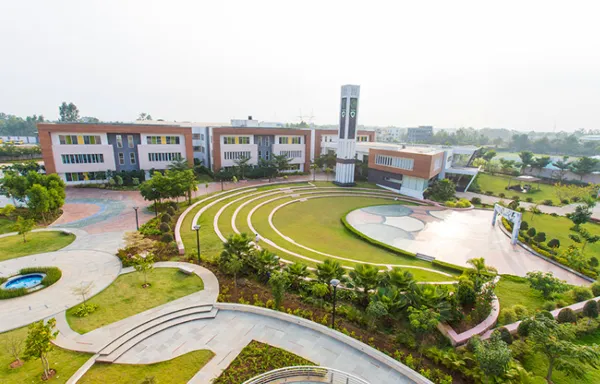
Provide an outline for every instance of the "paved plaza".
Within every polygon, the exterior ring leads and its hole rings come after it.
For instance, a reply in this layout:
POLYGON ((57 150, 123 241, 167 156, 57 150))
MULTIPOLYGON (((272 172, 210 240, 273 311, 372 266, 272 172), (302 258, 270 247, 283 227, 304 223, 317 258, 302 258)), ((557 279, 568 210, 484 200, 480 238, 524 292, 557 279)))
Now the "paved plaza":
POLYGON ((497 268, 499 273, 523 276, 530 271, 552 272, 558 277, 572 284, 583 285, 589 283, 578 276, 544 260, 532 254, 518 245, 512 245, 509 238, 499 229, 500 221, 495 228, 491 225, 493 212, 485 210, 473 210, 461 211, 432 207, 419 207, 413 206, 400 208, 385 206, 361 208, 348 214, 346 219, 353 227, 372 238, 398 248, 435 257, 440 260, 458 265, 467 266, 467 259, 485 257, 486 263, 497 268))

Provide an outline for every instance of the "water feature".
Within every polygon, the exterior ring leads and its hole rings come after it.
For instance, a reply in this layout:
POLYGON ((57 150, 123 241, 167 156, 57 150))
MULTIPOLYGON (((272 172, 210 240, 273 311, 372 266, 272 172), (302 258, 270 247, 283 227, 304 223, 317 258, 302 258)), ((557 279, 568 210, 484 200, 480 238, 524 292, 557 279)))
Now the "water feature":
POLYGON ((29 289, 39 285, 45 276, 45 274, 39 273, 32 273, 34 274, 29 274, 15 277, 10 279, 0 287, 3 289, 9 290, 22 288, 29 289))

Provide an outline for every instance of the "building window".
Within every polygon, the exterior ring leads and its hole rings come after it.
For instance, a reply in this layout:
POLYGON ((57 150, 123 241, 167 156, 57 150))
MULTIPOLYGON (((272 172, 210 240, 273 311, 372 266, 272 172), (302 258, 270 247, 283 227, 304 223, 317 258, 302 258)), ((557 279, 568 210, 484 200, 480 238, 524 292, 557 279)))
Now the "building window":
POLYGON ((130 164, 136 164, 136 157, 135 152, 130 152, 130 164))
POLYGON ((104 159, 103 154, 62 154, 61 159, 63 164, 79 164, 100 163, 104 163, 104 159))
POLYGON ((390 167, 407 170, 413 170, 414 164, 414 159, 403 158, 392 156, 377 154, 375 160, 375 164, 390 167))
POLYGON ((296 136, 291 138, 292 144, 301 144, 301 138, 300 136, 296 136))
POLYGON ((124 157, 124 153, 120 152, 118 153, 119 163, 120 165, 124 165, 125 163, 124 157))
POLYGON ((265 160, 268 160, 266 161, 270 160, 270 151, 265 151, 265 160))
POLYGON ((201 134, 192 134, 192 139, 195 140, 201 140, 201 134))
POLYGON ((238 160, 246 158, 251 158, 251 152, 249 151, 236 151, 234 152, 224 152, 224 159, 227 160, 238 160))
POLYGON ((116 140, 117 148, 123 148, 123 143, 122 136, 120 135, 116 135, 116 140))
POLYGON ((279 141, 278 139, 279 144, 288 144, 289 137, 279 137, 279 141))
POLYGON ((434 170, 436 170, 441 169, 442 165, 442 160, 441 158, 437 158, 436 160, 435 158, 434 165, 434 170))
POLYGON ((204 134, 200 134, 200 140, 204 141, 204 134))
POLYGON ((179 136, 167 136, 166 139, 166 144, 180 144, 180 140, 179 136))
POLYGON ((302 156, 302 151, 280 151, 280 155, 284 155, 289 158, 301 158, 302 156))
POLYGON ((182 158, 181 153, 148 153, 148 158, 150 162, 169 162, 177 160, 179 160, 182 158))
POLYGON ((127 137, 128 143, 128 147, 130 148, 134 148, 134 139, 132 135, 128 135, 127 137))
POLYGON ((226 136, 222 139, 224 139, 224 144, 235 144, 235 138, 236 137, 226 136))
POLYGON ((368 142, 369 140, 369 136, 363 135, 357 137, 357 141, 362 142, 368 142))
POLYGON ((101 144, 101 136, 89 135, 80 136, 74 135, 59 135, 59 143, 62 145, 66 145, 89 144, 97 144, 97 145, 101 144))
POLYGON ((240 137, 239 138, 239 144, 250 144, 250 137, 244 136, 240 137))
POLYGON ((299 170, 300 168, 300 164, 289 164, 287 168, 287 170, 299 170))

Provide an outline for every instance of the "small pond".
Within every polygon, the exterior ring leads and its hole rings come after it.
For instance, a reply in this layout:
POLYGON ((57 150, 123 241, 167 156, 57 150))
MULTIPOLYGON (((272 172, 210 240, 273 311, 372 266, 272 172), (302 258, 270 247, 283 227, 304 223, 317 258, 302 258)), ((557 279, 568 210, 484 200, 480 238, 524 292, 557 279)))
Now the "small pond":
POLYGON ((3 289, 10 290, 22 288, 29 289, 38 286, 41 282, 45 276, 45 274, 39 273, 34 273, 25 275, 16 276, 10 279, 6 282, 0 286, 3 289))

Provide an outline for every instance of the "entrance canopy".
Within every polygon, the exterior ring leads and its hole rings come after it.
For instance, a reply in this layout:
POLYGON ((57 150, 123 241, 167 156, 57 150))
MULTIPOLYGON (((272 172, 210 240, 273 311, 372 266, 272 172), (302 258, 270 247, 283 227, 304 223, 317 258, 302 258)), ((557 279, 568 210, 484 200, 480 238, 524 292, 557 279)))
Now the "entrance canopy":
MULTIPOLYGON (((511 177, 508 184, 507 189, 511 189, 510 187, 513 180, 519 182, 519 184, 523 183, 530 184, 538 182, 537 183, 537 189, 540 190, 539 183, 542 180, 539 178, 537 178, 533 176, 525 175, 515 177, 511 177)), ((528 192, 528 191, 527 187, 525 190, 521 191, 522 192, 528 192)), ((515 189, 514 186, 512 189, 515 189)))

